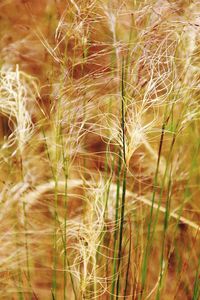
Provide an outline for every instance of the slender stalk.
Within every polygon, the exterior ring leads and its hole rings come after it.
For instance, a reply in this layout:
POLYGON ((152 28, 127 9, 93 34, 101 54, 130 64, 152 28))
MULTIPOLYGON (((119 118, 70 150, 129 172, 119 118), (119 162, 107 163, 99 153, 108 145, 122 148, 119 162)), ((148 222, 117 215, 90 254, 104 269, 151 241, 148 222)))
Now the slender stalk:
POLYGON ((18 283, 18 298, 19 300, 23 300, 24 298, 23 292, 21 291, 23 291, 22 276, 21 268, 20 263, 19 254, 19 250, 18 250, 20 245, 19 244, 19 228, 18 223, 15 227, 16 231, 16 240, 17 256, 17 261, 18 269, 17 267, 18 283))
POLYGON ((115 287, 115 283, 117 267, 117 245, 118 235, 119 217, 119 210, 120 192, 120 177, 122 160, 121 157, 121 151, 119 150, 118 168, 117 175, 117 186, 116 195, 115 214, 115 227, 114 238, 113 257, 113 261, 112 276, 111 293, 110 299, 113 300, 114 298, 115 287))
POLYGON ((124 300, 126 299, 127 290, 128 286, 129 273, 131 260, 131 253, 132 237, 131 222, 131 220, 129 220, 130 235, 129 236, 129 244, 128 259, 127 269, 126 272, 125 281, 124 294, 123 292, 124 296, 124 300))
MULTIPOLYGON (((122 62, 122 76, 121 95, 121 118, 122 138, 122 151, 124 166, 123 175, 122 194, 121 208, 120 225, 119 241, 118 254, 118 272, 119 270, 121 261, 122 249, 123 236, 124 220, 125 207, 126 193, 126 178, 127 174, 126 159, 126 151, 125 144, 126 146, 125 137, 125 91, 124 72, 124 59, 122 62)), ((118 299, 120 286, 120 275, 119 273, 117 278, 116 295, 116 299, 118 299)))
POLYGON ((64 255, 63 259, 64 277, 64 300, 68 299, 67 298, 67 270, 66 272, 67 266, 67 249, 66 251, 67 245, 66 241, 67 237, 67 208, 68 190, 68 183, 67 185, 68 178, 68 174, 66 173, 66 169, 64 170, 65 176, 65 181, 64 198, 64 212, 65 210, 64 217, 64 255))
POLYGON ((158 174, 161 156, 162 149, 164 137, 164 135, 166 123, 164 122, 162 126, 162 128, 159 146, 157 163, 156 168, 155 174, 153 191, 152 196, 152 203, 148 225, 147 237, 147 241, 145 249, 143 256, 142 272, 141 285, 141 292, 139 298, 140 299, 142 299, 143 292, 145 287, 145 283, 147 274, 148 261, 149 257, 150 246, 151 240, 150 242, 151 234, 151 228, 153 220, 153 214, 155 199, 156 192, 157 188, 158 180, 158 174))
POLYGON ((57 226, 59 222, 58 219, 58 165, 60 157, 61 134, 61 122, 60 124, 61 116, 61 99, 59 99, 58 104, 56 117, 55 124, 56 127, 55 132, 55 140, 56 144, 55 157, 55 162, 54 179, 55 183, 54 194, 54 230, 53 247, 54 251, 53 258, 53 270, 52 289, 52 293, 54 296, 56 300, 57 298, 57 267, 58 261, 57 240, 57 226))
POLYGON ((171 192, 171 179, 170 177, 168 184, 168 191, 167 195, 166 208, 164 221, 163 226, 163 231, 162 246, 161 250, 160 267, 160 275, 158 287, 157 291, 156 300, 160 299, 160 293, 162 285, 163 278, 163 274, 164 270, 163 271, 164 255, 165 249, 166 237, 168 226, 170 212, 170 208, 171 192))

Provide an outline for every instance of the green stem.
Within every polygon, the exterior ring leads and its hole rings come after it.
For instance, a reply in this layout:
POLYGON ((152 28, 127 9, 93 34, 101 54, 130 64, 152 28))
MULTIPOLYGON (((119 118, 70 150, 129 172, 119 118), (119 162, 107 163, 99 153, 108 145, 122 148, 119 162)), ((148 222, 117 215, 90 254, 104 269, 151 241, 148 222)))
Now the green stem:
MULTIPOLYGON (((123 236, 124 218, 125 210, 126 190, 126 178, 127 174, 126 159, 126 151, 125 144, 126 146, 125 139, 125 91, 124 72, 124 60, 122 60, 122 72, 121 99, 121 119, 122 139, 122 151, 124 166, 123 176, 122 195, 121 209, 120 224, 120 234, 119 239, 118 258, 118 266, 117 268, 119 273, 119 271, 121 260, 122 248, 123 236)), ((120 274, 118 274, 117 280, 116 295, 116 299, 118 299, 120 286, 120 274)))

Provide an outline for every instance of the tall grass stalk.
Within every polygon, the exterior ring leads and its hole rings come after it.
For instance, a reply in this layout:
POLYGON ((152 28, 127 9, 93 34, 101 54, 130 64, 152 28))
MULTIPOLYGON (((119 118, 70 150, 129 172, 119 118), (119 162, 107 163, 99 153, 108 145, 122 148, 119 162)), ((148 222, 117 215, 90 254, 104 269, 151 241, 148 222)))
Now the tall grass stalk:
MULTIPOLYGON (((125 103, 126 105, 125 97, 125 93, 124 72, 124 60, 122 60, 122 66, 121 93, 121 119, 122 139, 122 150, 123 164, 124 162, 123 169, 123 174, 122 191, 121 208, 120 206, 121 211, 120 220, 119 239, 118 256, 118 268, 117 266, 118 272, 119 272, 121 260, 122 260, 122 248, 123 238, 124 218, 125 210, 126 190, 126 177, 127 173, 126 162, 126 149, 125 147, 126 143, 125 138, 126 140, 125 133, 125 103)), ((118 299, 120 287, 120 273, 119 273, 117 278, 116 293, 116 299, 118 299)))
POLYGON ((147 274, 148 263, 150 251, 150 246, 152 242, 151 239, 151 230, 153 222, 153 214, 154 208, 153 210, 155 199, 158 182, 158 178, 159 172, 158 174, 160 162, 162 149, 164 137, 166 123, 164 122, 162 126, 162 128, 159 146, 157 163, 156 168, 154 180, 154 184, 153 188, 152 199, 151 198, 152 203, 148 225, 147 238, 146 244, 143 256, 142 270, 141 287, 141 292, 139 298, 140 299, 142 299, 143 293, 144 291, 147 274))

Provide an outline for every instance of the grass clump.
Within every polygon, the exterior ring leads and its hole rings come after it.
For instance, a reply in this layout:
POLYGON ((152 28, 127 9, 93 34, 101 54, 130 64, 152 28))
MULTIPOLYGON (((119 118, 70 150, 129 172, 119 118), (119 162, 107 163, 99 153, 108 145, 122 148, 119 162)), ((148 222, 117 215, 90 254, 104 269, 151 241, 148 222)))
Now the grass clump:
POLYGON ((199 232, 199 148, 200 144, 199 125, 199 23, 198 13, 200 9, 199 4, 193 1, 90 1, 12 0, 2 2, 0 16, 0 165, 0 230, 1 234, 0 253, 0 299, 110 299, 157 299, 199 299, 199 257, 200 253, 199 232))

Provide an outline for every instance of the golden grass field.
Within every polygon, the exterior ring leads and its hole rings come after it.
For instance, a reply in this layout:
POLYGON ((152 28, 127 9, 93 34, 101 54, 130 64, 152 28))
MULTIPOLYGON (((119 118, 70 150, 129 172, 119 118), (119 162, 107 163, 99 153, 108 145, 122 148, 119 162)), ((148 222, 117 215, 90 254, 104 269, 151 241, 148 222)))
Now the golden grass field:
POLYGON ((198 300, 200 296, 200 241, 199 237, 200 215, 200 54, 200 2, 195 0, 0 0, 0 300, 88 300, 92 299, 107 300, 129 299, 134 300, 198 300))

